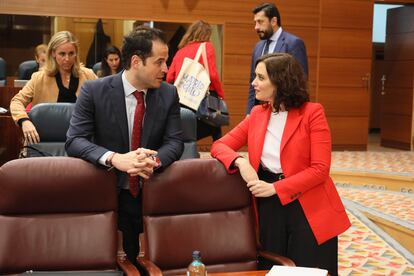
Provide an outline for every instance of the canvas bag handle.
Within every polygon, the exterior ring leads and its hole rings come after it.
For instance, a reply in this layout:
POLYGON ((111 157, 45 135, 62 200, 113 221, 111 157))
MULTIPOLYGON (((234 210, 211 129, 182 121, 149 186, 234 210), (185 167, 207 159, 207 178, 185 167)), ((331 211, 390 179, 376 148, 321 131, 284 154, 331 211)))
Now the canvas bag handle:
POLYGON ((198 62, 200 58, 200 54, 202 56, 203 60, 204 67, 207 72, 207 73, 210 77, 209 73, 208 62, 206 52, 206 43, 204 42, 202 43, 201 43, 198 49, 195 57, 194 60, 198 62))

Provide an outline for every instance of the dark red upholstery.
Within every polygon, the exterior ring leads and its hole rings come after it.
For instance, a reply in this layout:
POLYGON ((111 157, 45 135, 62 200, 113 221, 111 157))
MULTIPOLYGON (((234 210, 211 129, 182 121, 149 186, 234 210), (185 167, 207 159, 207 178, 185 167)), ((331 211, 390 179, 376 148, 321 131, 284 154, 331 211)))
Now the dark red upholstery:
POLYGON ((184 274, 186 268, 191 261, 191 254, 193 250, 201 250, 202 260, 207 267, 208 272, 217 272, 251 270, 255 270, 257 256, 256 239, 254 225, 254 215, 251 208, 251 197, 245 183, 238 174, 228 175, 221 164, 216 159, 189 159, 176 162, 163 172, 144 184, 143 191, 144 237, 146 246, 144 258, 151 261, 162 270, 163 275, 184 274))
POLYGON ((64 157, 44 157, 13 160, 3 165, 0 170, 0 274, 15 273, 33 270, 115 270, 117 266, 117 196, 115 175, 79 159, 64 157))

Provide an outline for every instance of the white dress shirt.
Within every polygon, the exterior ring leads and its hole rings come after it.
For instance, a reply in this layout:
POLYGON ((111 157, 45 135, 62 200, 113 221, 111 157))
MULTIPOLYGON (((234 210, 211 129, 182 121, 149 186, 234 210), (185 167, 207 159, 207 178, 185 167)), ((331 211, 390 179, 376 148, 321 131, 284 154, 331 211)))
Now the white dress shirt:
POLYGON ((274 173, 283 173, 280 160, 280 152, 281 142, 287 118, 288 111, 279 112, 277 113, 272 112, 270 118, 267 128, 264 143, 261 159, 261 164, 263 168, 274 173))
MULTIPOLYGON (((274 34, 270 37, 271 43, 270 41, 268 53, 273 53, 276 46, 278 40, 282 32, 282 27, 279 27, 277 31, 273 33, 274 34)), ((264 46, 263 50, 264 52, 264 48, 265 48, 264 46)), ((262 54, 263 56, 263 51, 262 54)))

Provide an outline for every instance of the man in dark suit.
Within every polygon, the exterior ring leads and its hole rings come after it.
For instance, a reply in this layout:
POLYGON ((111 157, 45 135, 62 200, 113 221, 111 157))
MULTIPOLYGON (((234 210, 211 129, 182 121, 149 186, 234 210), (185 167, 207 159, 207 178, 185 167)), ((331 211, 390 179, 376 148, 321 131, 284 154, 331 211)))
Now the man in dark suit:
POLYGON ((301 64, 306 76, 308 75, 308 66, 306 50, 303 40, 289 33, 282 30, 281 19, 280 13, 275 5, 270 3, 263 3, 253 9, 255 25, 255 30, 258 34, 261 40, 256 44, 252 54, 252 58, 250 76, 249 92, 246 113, 249 114, 254 105, 259 103, 255 98, 255 93, 252 84, 252 82, 255 76, 255 64, 257 59, 264 54, 280 52, 288 53, 297 59, 300 64, 301 64))
POLYGON ((69 156, 79 157, 102 167, 114 167, 116 171, 119 191, 118 210, 118 227, 123 233, 123 246, 129 260, 137 265, 136 258, 139 251, 138 237, 142 230, 142 218, 140 188, 144 180, 149 178, 155 170, 158 172, 180 158, 183 148, 179 99, 175 87, 162 81, 167 71, 168 48, 161 30, 145 27, 138 27, 124 38, 122 53, 125 70, 117 74, 93 81, 86 82, 82 87, 75 108, 67 135, 66 150, 69 156))

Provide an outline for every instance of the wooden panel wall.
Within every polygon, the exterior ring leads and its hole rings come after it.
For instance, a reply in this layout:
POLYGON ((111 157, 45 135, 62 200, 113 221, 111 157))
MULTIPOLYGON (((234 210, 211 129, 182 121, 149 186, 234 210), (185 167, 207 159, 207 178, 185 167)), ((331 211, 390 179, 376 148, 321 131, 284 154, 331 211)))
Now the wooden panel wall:
MULTIPOLYGON (((59 17, 56 17, 55 22, 55 32, 67 30, 77 35, 75 36, 79 41, 79 52, 81 63, 82 61, 85 65, 88 52, 93 40, 96 27, 97 20, 95 19, 59 17)), ((112 38, 115 38, 115 28, 117 25, 115 20, 104 20, 102 21, 105 34, 112 38)), ((116 45, 118 47, 122 45, 116 45)))
POLYGON ((371 40, 373 0, 366 1, 356 0, 321 0, 320 35, 318 87, 318 92, 316 100, 324 105, 330 126, 335 149, 353 149, 362 150, 366 149, 367 141, 369 116, 370 82, 369 75, 371 71, 371 40))
MULTIPOLYGON (((309 67, 309 79, 311 99, 323 103, 327 112, 333 135, 333 143, 340 148, 361 149, 366 147, 367 137, 369 98, 366 83, 363 79, 370 70, 371 48, 366 45, 370 45, 373 4, 373 0, 279 0, 275 1, 281 12, 283 29, 304 39, 307 48, 309 67)), ((174 1, 164 0, 145 1, 129 0, 122 1, 122 5, 116 5, 110 0, 97 0, 79 1, 61 0, 57 2, 53 0, 31 1, 35 5, 28 5, 26 0, 3 0, 0 4, 0 13, 82 17, 149 20, 171 22, 191 22, 197 19, 203 19, 215 24, 223 24, 222 82, 231 114, 231 128, 244 118, 248 89, 251 53, 258 38, 254 30, 252 8, 262 1, 254 0, 178 0, 174 1)), ((201 145, 210 145, 211 139, 201 141, 201 145)))

